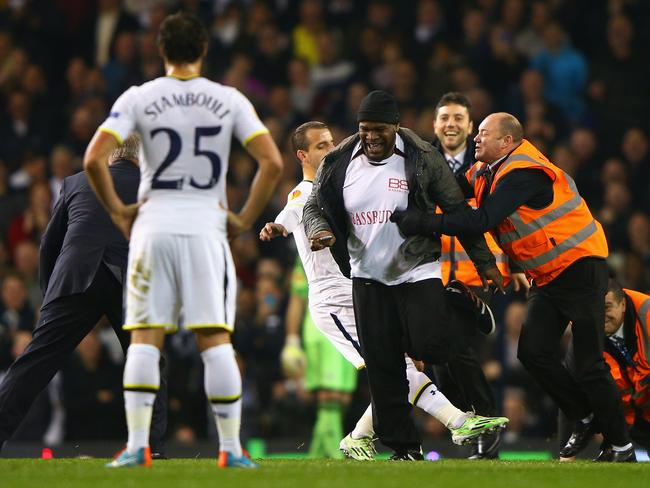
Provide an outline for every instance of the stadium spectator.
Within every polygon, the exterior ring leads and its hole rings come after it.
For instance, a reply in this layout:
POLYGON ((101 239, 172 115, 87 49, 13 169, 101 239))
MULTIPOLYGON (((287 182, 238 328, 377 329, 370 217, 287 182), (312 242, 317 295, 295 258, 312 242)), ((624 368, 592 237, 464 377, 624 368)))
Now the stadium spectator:
POLYGON ((319 57, 317 36, 325 30, 324 17, 324 12, 321 0, 301 0, 299 10, 299 21, 292 32, 293 56, 305 59, 312 67, 320 61, 319 57))
MULTIPOLYGON (((5 276, 2 282, 0 293, 0 371, 6 371, 15 358, 23 352, 30 339, 35 320, 34 310, 30 306, 27 298, 27 290, 23 277, 16 273, 10 273, 5 276)), ((0 435, 0 440, 5 441, 0 435)), ((0 449, 3 443, 0 442, 0 449)))
POLYGON ((106 93, 108 102, 112 103, 120 94, 131 86, 141 83, 140 59, 138 57, 138 47, 135 33, 126 31, 118 34, 115 39, 114 54, 113 58, 102 66, 102 71, 103 77, 106 82, 106 93))
POLYGON ((22 162, 20 168, 12 173, 9 178, 9 184, 12 190, 19 191, 27 190, 30 186, 37 182, 45 182, 47 179, 47 161, 45 155, 33 153, 27 153, 22 162))
POLYGON ((26 200, 25 195, 10 188, 9 183, 9 178, 6 163, 0 158, 0 240, 4 241, 9 227, 13 218, 24 209, 26 200))
POLYGON ((18 169, 23 159, 31 152, 47 149, 47 129, 40 124, 43 122, 34 117, 29 97, 25 92, 18 90, 13 90, 8 96, 6 111, 0 123, 0 155, 8 164, 10 171, 18 169))
POLYGON ((635 204, 641 206, 646 212, 650 212, 650 198, 648 190, 650 189, 650 145, 646 133, 641 129, 637 127, 632 127, 624 132, 621 147, 621 153, 630 173, 630 188, 632 192, 635 204))
POLYGON ((38 278, 39 264, 39 248, 32 240, 26 240, 21 242, 16 246, 14 258, 15 267, 16 271, 20 274, 24 281, 27 292, 28 303, 31 309, 36 311, 40 309, 43 296, 40 287, 38 278))
POLYGON ((10 254, 13 257, 18 244, 23 241, 29 239, 39 242, 48 224, 49 219, 52 206, 51 203, 52 196, 49 186, 46 182, 36 182, 30 187, 28 197, 28 206, 21 214, 13 218, 9 227, 7 234, 7 242, 10 254))
POLYGON ((80 165, 78 161, 75 161, 72 151, 65 145, 56 145, 50 153, 50 160, 49 171, 51 175, 49 179, 50 188, 52 196, 52 206, 54 207, 59 198, 62 185, 64 178, 72 175, 78 170, 80 165))
POLYGON ((607 47, 598 51, 592 60, 588 92, 594 103, 594 109, 597 115, 602 131, 610 134, 607 140, 612 142, 620 139, 627 126, 641 126, 648 123, 648 111, 650 107, 644 81, 650 74, 648 64, 642 61, 644 55, 639 43, 635 43, 635 27, 628 17, 616 13, 607 21, 607 47))
POLYGON ((89 22, 88 41, 88 45, 93 48, 92 54, 93 64, 101 68, 114 58, 115 52, 115 46, 119 34, 126 31, 131 32, 138 30, 139 26, 138 21, 122 8, 122 0, 99 0, 97 3, 97 11, 93 20, 89 22))
POLYGON ((543 33, 544 47, 531 62, 531 66, 542 74, 545 80, 545 91, 546 99, 560 107, 567 119, 575 123, 583 122, 586 112, 585 101, 583 96, 587 80, 587 66, 584 57, 570 45, 569 37, 559 23, 552 21, 545 26, 543 33))

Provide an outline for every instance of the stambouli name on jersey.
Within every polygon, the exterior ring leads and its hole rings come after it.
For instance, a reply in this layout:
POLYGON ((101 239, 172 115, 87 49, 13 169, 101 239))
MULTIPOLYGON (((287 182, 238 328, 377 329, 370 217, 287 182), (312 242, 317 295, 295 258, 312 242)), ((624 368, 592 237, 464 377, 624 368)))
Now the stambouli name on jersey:
POLYGON ((156 100, 143 107, 145 115, 149 116, 151 121, 154 121, 168 109, 178 107, 199 107, 204 108, 212 113, 221 119, 230 113, 230 109, 225 107, 223 102, 220 101, 212 96, 202 92, 196 93, 190 92, 184 93, 173 93, 167 96, 161 96, 156 100))

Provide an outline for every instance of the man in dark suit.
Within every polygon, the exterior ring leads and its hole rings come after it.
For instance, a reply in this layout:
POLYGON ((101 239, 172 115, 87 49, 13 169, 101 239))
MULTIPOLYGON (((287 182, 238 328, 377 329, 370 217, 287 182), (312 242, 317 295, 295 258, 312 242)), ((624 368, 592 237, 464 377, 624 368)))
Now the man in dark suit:
MULTIPOLYGON (((30 343, 9 369, 0 387, 0 445, 10 437, 24 418, 37 395, 44 389, 62 365, 64 360, 105 315, 115 331, 125 353, 129 344, 128 334, 121 329, 123 322, 122 289, 127 266, 128 244, 97 199, 83 172, 64 179, 60 196, 41 242, 40 259, 40 283, 44 297, 39 320, 30 343)), ((139 140, 133 135, 111 154, 110 172, 120 198, 127 203, 136 202, 140 176, 138 161, 139 140)), ((166 383, 162 383, 155 403, 151 431, 152 453, 162 454, 162 441, 166 428, 166 383)))
MULTIPOLYGON (((475 351, 480 342, 470 332, 467 344, 446 364, 433 366, 439 388, 454 404, 467 411, 472 410, 483 416, 495 416, 497 411, 495 398, 475 351)), ((466 96, 458 92, 449 92, 442 96, 436 107, 433 124, 436 138, 433 144, 444 157, 456 177, 462 176, 476 162, 472 137, 471 104, 466 96)), ((443 283, 448 286, 448 296, 454 307, 457 326, 466 331, 474 329, 475 318, 473 303, 466 303, 466 294, 475 294, 489 307, 492 294, 484 289, 475 268, 456 237, 441 235, 442 253, 441 258, 443 283), (459 288, 458 281, 468 286, 459 288)), ((501 431, 480 435, 477 443, 471 445, 469 459, 489 459, 498 457, 501 431)), ((509 268, 506 256, 490 236, 486 235, 486 241, 497 260, 497 265, 504 277, 511 276, 515 290, 528 285, 524 276, 509 268)), ((479 321, 485 324, 477 328, 486 334, 494 332, 494 320, 491 312, 484 308, 479 321)), ((475 205, 475 201, 469 201, 469 205, 475 205)))

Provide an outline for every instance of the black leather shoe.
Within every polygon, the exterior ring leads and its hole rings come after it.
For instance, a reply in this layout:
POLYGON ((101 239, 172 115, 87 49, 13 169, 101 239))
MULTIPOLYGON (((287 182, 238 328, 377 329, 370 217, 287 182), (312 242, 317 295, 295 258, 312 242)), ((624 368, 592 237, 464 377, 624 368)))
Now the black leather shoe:
POLYGON ((453 303, 459 306, 472 311, 476 318, 476 326, 479 331, 485 335, 489 335, 493 334, 496 328, 496 324, 493 313, 488 305, 475 293, 466 285, 462 282, 457 280, 452 280, 447 284, 446 289, 448 296, 453 303))
POLYGON ((167 460, 169 459, 164 452, 152 452, 151 455, 151 459, 154 460, 167 460))
POLYGON ((633 446, 623 451, 614 451, 610 446, 602 447, 601 445, 601 450, 597 457, 592 460, 598 462, 637 462, 635 452, 635 450, 633 446))
POLYGON ((395 451, 388 460, 395 461, 420 461, 424 460, 422 452, 413 450, 406 451, 395 451))
POLYGON ((596 431, 595 421, 593 419, 588 423, 584 423, 581 421, 577 421, 575 430, 563 448, 561 449, 559 454, 560 460, 569 460, 573 458, 587 446, 596 431))
POLYGON ((471 455, 467 458, 471 460, 490 459, 497 459, 499 455, 499 449, 501 441, 501 429, 494 432, 483 434, 479 436, 476 444, 472 445, 471 455))

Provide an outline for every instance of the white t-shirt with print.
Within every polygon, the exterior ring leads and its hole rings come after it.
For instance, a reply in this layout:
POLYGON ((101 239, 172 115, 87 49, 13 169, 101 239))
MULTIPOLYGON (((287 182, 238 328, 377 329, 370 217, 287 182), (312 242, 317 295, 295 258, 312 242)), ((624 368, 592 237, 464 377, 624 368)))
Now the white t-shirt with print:
POLYGON ((423 264, 416 259, 406 259, 400 249, 405 241, 396 224, 389 221, 390 217, 395 209, 405 210, 408 205, 409 184, 406 177, 403 139, 397 134, 396 139, 396 150, 391 156, 380 162, 370 161, 362 151, 360 141, 355 148, 347 170, 343 190, 344 205, 349 217, 349 228, 348 249, 350 256, 351 274, 352 278, 368 278, 387 285, 393 285, 441 277, 439 262, 423 264))

